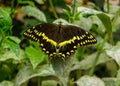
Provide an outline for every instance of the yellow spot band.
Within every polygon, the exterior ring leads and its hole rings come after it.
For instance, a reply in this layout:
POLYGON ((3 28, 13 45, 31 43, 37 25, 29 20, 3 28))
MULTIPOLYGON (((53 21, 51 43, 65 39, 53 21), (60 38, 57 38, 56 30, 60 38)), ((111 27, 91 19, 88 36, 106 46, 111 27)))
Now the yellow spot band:
POLYGON ((60 47, 66 45, 67 44, 71 44, 73 41, 73 44, 75 39, 76 41, 77 37, 74 36, 72 39, 65 41, 64 41, 60 43, 59 44, 60 47))
POLYGON ((50 42, 52 45, 57 46, 57 42, 53 41, 53 40, 48 38, 43 32, 41 35, 43 38, 44 39, 48 42, 50 42))

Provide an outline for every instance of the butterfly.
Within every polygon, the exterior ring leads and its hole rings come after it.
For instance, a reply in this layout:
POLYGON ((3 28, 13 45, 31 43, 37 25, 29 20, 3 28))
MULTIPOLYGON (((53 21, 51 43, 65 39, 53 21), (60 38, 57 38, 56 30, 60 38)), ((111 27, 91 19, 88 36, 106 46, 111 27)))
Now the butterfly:
POLYGON ((74 53, 78 46, 84 46, 92 44, 95 44, 97 41, 94 36, 90 33, 77 26, 69 25, 62 25, 62 23, 57 24, 51 23, 44 23, 42 24, 36 25, 36 26, 29 29, 24 32, 24 36, 27 38, 32 40, 33 41, 39 42, 39 44, 42 50, 50 57, 58 56, 64 58, 69 56, 73 53, 74 53))

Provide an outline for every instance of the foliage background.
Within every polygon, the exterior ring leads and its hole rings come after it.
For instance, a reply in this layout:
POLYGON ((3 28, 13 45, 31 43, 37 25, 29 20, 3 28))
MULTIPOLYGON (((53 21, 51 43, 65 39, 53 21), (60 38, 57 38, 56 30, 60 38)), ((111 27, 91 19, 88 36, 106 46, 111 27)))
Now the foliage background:
POLYGON ((41 0, 0 0, 0 86, 120 86, 120 36, 120 11, 119 0, 61 0, 45 0, 47 1, 41 0), (79 47, 74 55, 69 58, 66 58, 66 63, 60 58, 54 58, 50 63, 48 56, 44 53, 41 50, 38 43, 26 40, 23 36, 23 32, 27 29, 41 23, 50 22, 48 23, 57 22, 61 21, 64 23, 71 23, 79 26, 85 30, 91 32, 96 38, 98 42, 95 45, 83 47, 79 47))

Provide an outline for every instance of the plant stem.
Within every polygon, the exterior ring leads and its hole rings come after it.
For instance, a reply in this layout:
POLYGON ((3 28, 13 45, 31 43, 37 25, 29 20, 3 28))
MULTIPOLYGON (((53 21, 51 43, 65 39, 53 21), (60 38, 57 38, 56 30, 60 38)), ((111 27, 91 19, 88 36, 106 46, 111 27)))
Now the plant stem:
POLYGON ((98 52, 95 59, 92 67, 89 73, 90 76, 92 76, 95 69, 97 63, 99 59, 101 52, 103 52, 104 48, 103 50, 103 47, 105 44, 108 38, 108 34, 106 34, 104 39, 98 52))
POLYGON ((12 0, 11 5, 11 14, 10 14, 12 17, 12 13, 13 14, 15 10, 14 5, 15 7, 15 0, 12 0))
POLYGON ((76 0, 74 0, 73 7, 73 11, 72 16, 74 16, 76 11, 76 0))
POLYGON ((89 73, 90 76, 92 76, 94 71, 99 58, 101 52, 99 51, 97 54, 92 67, 89 73))
POLYGON ((39 76, 38 79, 38 86, 41 86, 41 80, 39 76))
POLYGON ((73 5, 72 16, 71 23, 74 21, 76 9, 76 0, 74 0, 73 5))
POLYGON ((63 86, 67 86, 68 76, 63 77, 62 75, 61 79, 59 76, 60 80, 60 85, 63 86))
POLYGON ((52 9, 54 16, 57 20, 58 16, 53 5, 52 0, 49 0, 50 5, 52 9))
POLYGON ((107 0, 107 11, 109 14, 110 9, 109 0, 107 0))

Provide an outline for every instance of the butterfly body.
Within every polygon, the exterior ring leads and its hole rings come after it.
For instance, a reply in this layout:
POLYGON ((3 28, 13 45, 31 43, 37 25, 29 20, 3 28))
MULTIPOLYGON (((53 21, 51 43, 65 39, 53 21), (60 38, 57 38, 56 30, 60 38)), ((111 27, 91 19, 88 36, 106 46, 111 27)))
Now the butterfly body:
POLYGON ((44 52, 48 54, 50 57, 59 56, 63 57, 63 58, 67 56, 70 56, 72 52, 73 54, 77 48, 77 46, 82 46, 96 43, 97 42, 94 36, 88 32, 85 31, 79 27, 71 25, 62 25, 62 23, 58 24, 48 23, 43 23, 45 24, 40 24, 30 29, 28 29, 25 33, 24 31, 24 36, 27 37, 27 38, 40 43, 40 46, 44 52))

